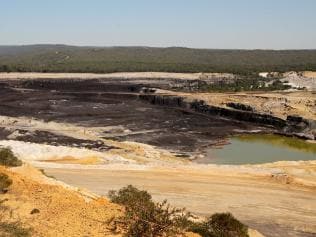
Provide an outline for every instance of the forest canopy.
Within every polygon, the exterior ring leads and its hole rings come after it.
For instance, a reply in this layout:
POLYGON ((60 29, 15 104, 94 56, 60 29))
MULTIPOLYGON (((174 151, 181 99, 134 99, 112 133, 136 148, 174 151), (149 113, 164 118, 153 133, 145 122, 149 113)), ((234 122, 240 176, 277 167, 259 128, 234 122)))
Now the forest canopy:
POLYGON ((0 72, 91 72, 98 73, 121 72, 142 72, 146 71, 169 72, 225 72, 243 74, 266 71, 277 71, 281 72, 290 71, 303 71, 307 70, 316 71, 316 50, 231 50, 209 49, 195 49, 174 47, 168 48, 138 47, 82 47, 62 45, 31 45, 27 46, 0 46, 0 72))

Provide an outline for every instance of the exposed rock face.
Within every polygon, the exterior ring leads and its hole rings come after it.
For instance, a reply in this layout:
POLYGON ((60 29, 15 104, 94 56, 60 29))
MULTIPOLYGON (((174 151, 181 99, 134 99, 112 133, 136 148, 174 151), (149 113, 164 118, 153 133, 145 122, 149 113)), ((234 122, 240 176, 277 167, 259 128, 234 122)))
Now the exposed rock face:
POLYGON ((149 94, 143 94, 139 95, 139 99, 145 100, 153 104, 172 107, 179 107, 201 113, 215 116, 219 116, 237 120, 244 121, 261 124, 265 125, 272 126, 277 129, 281 134, 288 135, 293 135, 301 138, 315 140, 316 121, 312 120, 308 120, 298 116, 288 116, 287 120, 282 119, 271 115, 266 114, 262 114, 254 112, 252 107, 247 105, 234 103, 229 106, 235 108, 233 109, 225 108, 206 104, 203 100, 198 101, 196 100, 191 102, 187 101, 183 98, 178 96, 172 96, 149 94))
POLYGON ((191 103, 191 108, 198 112, 201 112, 213 115, 225 117, 238 120, 245 121, 262 124, 269 125, 271 125, 275 127, 280 128, 284 127, 286 124, 284 120, 275 117, 270 115, 262 114, 246 111, 237 110, 233 110, 225 108, 208 105, 205 104, 204 101, 195 101, 191 103))
POLYGON ((188 106, 188 103, 184 101, 184 98, 176 96, 166 96, 147 94, 141 94, 143 95, 139 95, 139 97, 140 99, 145 100, 153 104, 166 106, 175 107, 184 107, 184 108, 188 106))
POLYGON ((286 121, 283 120, 270 115, 256 113, 247 111, 235 110, 209 105, 208 105, 203 101, 197 101, 189 102, 184 100, 184 98, 176 96, 149 95, 139 95, 140 99, 149 101, 150 103, 155 104, 168 106, 175 107, 180 107, 192 110, 196 112, 212 115, 225 117, 238 120, 245 121, 253 122, 262 124, 271 125, 276 127, 281 128, 286 126, 286 121))
POLYGON ((227 106, 238 110, 249 111, 254 112, 254 108, 251 107, 251 106, 239 103, 230 102, 230 103, 225 104, 227 105, 227 106))
POLYGON ((286 121, 287 123, 287 125, 285 129, 283 130, 287 133, 289 133, 301 138, 306 139, 312 140, 316 139, 316 121, 314 120, 306 119, 300 116, 288 116, 286 121))

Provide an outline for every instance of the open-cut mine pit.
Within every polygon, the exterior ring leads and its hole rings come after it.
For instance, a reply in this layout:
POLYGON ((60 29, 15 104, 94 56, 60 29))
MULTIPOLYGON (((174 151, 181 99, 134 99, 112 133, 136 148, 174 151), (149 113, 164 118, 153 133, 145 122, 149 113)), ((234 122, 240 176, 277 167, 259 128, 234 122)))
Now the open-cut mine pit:
POLYGON ((316 232, 315 193, 315 124, 314 108, 315 98, 313 92, 295 92, 285 100, 282 93, 272 93, 268 96, 257 93, 208 93, 188 92, 187 87, 193 80, 165 78, 95 78, 35 79, 1 79, 0 88, 0 146, 9 147, 21 159, 39 168, 43 168, 47 174, 83 190, 88 189, 99 195, 106 195, 111 188, 117 189, 130 184, 150 191, 156 200, 168 199, 172 205, 186 208, 197 215, 206 216, 215 212, 230 211, 243 222, 267 236, 314 236, 316 232), (276 102, 285 106, 282 111, 273 107, 276 102), (245 98, 254 103, 243 103, 245 98), (294 111, 305 111, 298 115, 294 111), (268 106, 270 113, 266 113, 268 106))
MULTIPOLYGON (((30 117, 49 122, 69 123, 84 127, 102 127, 107 128, 100 132, 102 138, 124 141, 134 141, 148 144, 174 151, 178 153, 195 152, 220 141, 228 136, 246 131, 259 130, 269 131, 273 128, 231 119, 218 116, 208 116, 179 108, 167 106, 158 106, 139 98, 143 84, 133 84, 129 81, 117 80, 55 80, 45 81, 41 80, 25 81, 11 81, 1 84, 0 112, 1 116, 20 117, 30 117)), ((13 131, 1 129, 0 136, 4 137, 10 134, 10 138, 22 141, 39 142, 44 142, 55 145, 70 145, 75 144, 86 147, 105 149, 101 144, 91 144, 83 140, 72 140, 68 137, 62 136, 57 137, 46 131, 36 131, 32 133, 22 129, 15 131, 16 136, 12 135, 13 131)))

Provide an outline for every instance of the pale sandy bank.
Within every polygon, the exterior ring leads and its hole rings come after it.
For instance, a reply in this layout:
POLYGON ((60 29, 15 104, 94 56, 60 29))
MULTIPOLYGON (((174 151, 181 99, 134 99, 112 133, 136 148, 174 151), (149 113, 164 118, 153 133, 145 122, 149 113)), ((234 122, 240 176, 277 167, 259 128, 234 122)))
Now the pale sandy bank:
POLYGON ((166 79, 170 78, 175 79, 182 79, 193 80, 200 79, 202 75, 210 77, 219 76, 233 77, 233 74, 215 73, 175 73, 153 72, 133 72, 111 73, 100 74, 92 73, 20 73, 15 72, 11 73, 0 73, 0 79, 79 79, 95 79, 108 78, 139 79, 160 79, 158 78, 166 79))
POLYGON ((200 215, 208 215, 215 212, 231 212, 251 227, 257 229, 262 233, 268 236, 308 236, 302 232, 316 233, 316 190, 303 188, 298 186, 287 185, 286 182, 277 182, 272 179, 264 177, 254 177, 228 176, 224 173, 220 174, 213 174, 208 172, 204 172, 184 170, 154 170, 132 171, 91 170, 47 169, 46 172, 67 183, 80 187, 89 189, 97 194, 104 195, 111 189, 118 189, 125 185, 132 184, 140 188, 148 190, 158 200, 168 199, 174 206, 184 207, 193 212, 200 215))

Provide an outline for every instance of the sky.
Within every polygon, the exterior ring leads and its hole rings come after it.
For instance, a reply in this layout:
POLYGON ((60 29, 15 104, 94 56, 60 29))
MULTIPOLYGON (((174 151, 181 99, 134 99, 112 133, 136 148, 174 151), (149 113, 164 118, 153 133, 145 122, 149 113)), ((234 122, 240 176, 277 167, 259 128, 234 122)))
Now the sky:
POLYGON ((142 46, 169 47, 173 46, 199 48, 244 49, 316 49, 316 0, 0 0, 0 45, 51 44, 61 44, 95 46, 142 46))

